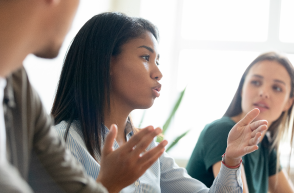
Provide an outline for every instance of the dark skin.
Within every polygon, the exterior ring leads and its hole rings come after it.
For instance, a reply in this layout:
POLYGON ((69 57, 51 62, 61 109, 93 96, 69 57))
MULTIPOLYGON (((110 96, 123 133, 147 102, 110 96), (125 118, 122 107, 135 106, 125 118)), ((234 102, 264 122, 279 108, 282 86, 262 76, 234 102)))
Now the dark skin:
POLYGON ((110 133, 111 140, 105 144, 102 154, 105 158, 101 160, 101 164, 108 163, 114 167, 106 169, 101 166, 101 170, 97 179, 100 180, 100 174, 115 172, 115 175, 105 180, 101 180, 102 184, 107 187, 109 192, 118 192, 122 189, 136 180, 157 160, 164 151, 164 147, 168 144, 166 140, 162 141, 157 147, 146 152, 144 151, 152 141, 154 137, 161 133, 161 129, 149 126, 136 133, 127 143, 124 131, 128 117, 132 110, 140 108, 147 108, 151 107, 156 97, 152 88, 157 85, 162 76, 157 65, 158 60, 157 43, 153 35, 147 33, 143 36, 129 41, 121 47, 121 53, 117 56, 111 58, 111 67, 110 72, 112 83, 112 89, 110 93, 110 107, 105 109, 104 116, 105 114, 104 122, 107 127, 112 129, 110 133), (121 151, 111 155, 107 155, 113 150, 111 149, 115 139, 119 145, 121 151), (118 173, 127 177, 124 179, 117 178, 118 173), (136 168, 132 173, 128 168, 136 168), (107 160, 112 158, 113 162, 107 160), (111 185, 115 182, 116 186, 111 185), (144 155, 140 155, 143 151, 144 155), (134 145, 137 148, 133 149, 134 145), (107 144, 108 148, 105 148, 107 144))
POLYGON ((135 135, 127 142, 123 144, 120 148, 115 151, 114 152, 112 148, 117 132, 117 125, 111 125, 110 133, 107 135, 103 150, 102 149, 101 167, 100 172, 98 176, 97 181, 101 182, 107 189, 111 193, 116 193, 128 185, 132 184, 136 180, 160 157, 164 151, 164 147, 167 145, 167 141, 163 141, 156 147, 148 151, 141 155, 152 141, 161 131, 159 128, 155 129, 151 126, 147 127, 143 129, 135 135), (113 167, 102 167, 107 164, 113 167), (124 178, 119 177, 124 175, 124 178), (101 178, 102 175, 105 178, 101 178), (134 150, 134 145, 136 147, 134 150), (115 182, 115 186, 113 185, 115 182))

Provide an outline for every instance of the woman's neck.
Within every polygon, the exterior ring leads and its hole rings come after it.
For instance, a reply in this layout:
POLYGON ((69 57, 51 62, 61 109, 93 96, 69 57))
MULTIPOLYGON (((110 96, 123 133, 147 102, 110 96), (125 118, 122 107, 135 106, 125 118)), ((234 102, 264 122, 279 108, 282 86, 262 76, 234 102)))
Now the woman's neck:
POLYGON ((115 105, 115 103, 111 102, 111 107, 106 109, 104 112, 104 124, 109 130, 112 124, 116 124, 118 128, 118 132, 117 135, 116 140, 120 146, 124 144, 126 142, 125 129, 129 114, 130 114, 131 110, 128 110, 124 107, 120 105, 115 105))

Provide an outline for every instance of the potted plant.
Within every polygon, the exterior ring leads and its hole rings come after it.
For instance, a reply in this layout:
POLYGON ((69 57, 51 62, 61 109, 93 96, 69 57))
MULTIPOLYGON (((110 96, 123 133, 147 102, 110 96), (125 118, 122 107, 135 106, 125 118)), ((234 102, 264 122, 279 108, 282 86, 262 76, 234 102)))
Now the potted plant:
MULTIPOLYGON (((162 134, 157 136, 156 142, 160 142, 164 139, 164 135, 170 127, 172 119, 174 118, 174 116, 178 109, 181 103, 186 90, 186 88, 185 88, 180 92, 179 96, 176 101, 172 109, 172 110, 169 115, 162 128, 162 134)), ((167 152, 179 142, 179 140, 183 138, 190 130, 188 130, 183 133, 175 138, 169 146, 167 147, 166 152, 167 152)), ((141 120, 139 124, 138 128, 141 128, 141 126, 143 122, 144 118, 146 114, 146 109, 143 113, 141 120)))

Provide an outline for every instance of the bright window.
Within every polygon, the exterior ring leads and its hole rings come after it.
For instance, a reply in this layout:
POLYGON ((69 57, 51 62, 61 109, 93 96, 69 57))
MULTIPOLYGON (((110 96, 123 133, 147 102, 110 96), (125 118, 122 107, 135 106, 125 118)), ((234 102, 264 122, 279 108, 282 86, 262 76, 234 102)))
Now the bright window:
POLYGON ((269 0, 248 0, 244 1, 228 0, 185 0, 183 5, 182 28, 182 37, 185 39, 204 40, 225 41, 266 41, 268 28, 269 8, 269 0))
MULTIPOLYGON (((235 93, 241 77, 246 68, 259 54, 269 51, 275 51, 285 53, 294 64, 294 30, 293 26, 294 20, 294 15, 291 9, 294 5, 293 0, 248 0, 244 1, 226 0, 170 0, 141 0, 141 16, 149 20, 158 26, 163 41, 160 42, 163 72, 163 94, 151 109, 147 111, 145 125, 153 124, 160 127, 167 116, 178 93, 187 85, 186 94, 173 122, 172 128, 166 133, 166 138, 171 142, 176 136, 191 128, 191 132, 172 149, 170 153, 175 159, 189 159, 200 133, 205 125, 223 116, 235 93), (165 105, 161 106, 163 100, 165 105)), ((134 113, 134 122, 139 122, 140 114, 134 113)), ((285 160, 280 161, 285 165, 285 160)))
POLYGON ((282 0, 281 9, 280 28, 280 40, 283 42, 290 42, 294 43, 294 27, 293 22, 294 14, 293 9, 294 5, 294 1, 292 0, 282 0))

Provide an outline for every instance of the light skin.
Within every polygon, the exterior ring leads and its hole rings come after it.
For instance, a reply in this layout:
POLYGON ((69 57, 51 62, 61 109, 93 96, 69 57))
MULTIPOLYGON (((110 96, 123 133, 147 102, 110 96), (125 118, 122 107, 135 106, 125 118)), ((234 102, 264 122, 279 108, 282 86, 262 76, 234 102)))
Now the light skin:
POLYGON ((0 38, 1 42, 0 49, 0 77, 6 77, 14 71, 22 66, 22 62, 28 54, 33 53, 44 58, 52 58, 56 57, 62 44, 64 38, 71 25, 71 21, 72 21, 79 3, 79 0, 40 0, 33 0, 19 1, 15 0, 9 1, 4 1, 0 0, 0 15, 1 23, 0 38))
MULTIPOLYGON (((256 63, 254 66, 253 65, 246 76, 242 90, 242 104, 242 113, 232 118, 235 122, 237 122, 248 113, 251 109, 256 108, 260 109, 260 114, 254 120, 261 120, 263 119, 268 120, 268 127, 276 120, 280 117, 281 113, 288 110, 293 104, 293 98, 290 98, 291 86, 291 79, 288 72, 282 65, 275 61, 270 61, 267 60, 256 63)), ((289 178, 284 170, 275 175, 269 177, 269 190, 272 192, 294 192, 293 183, 289 180, 285 180, 289 178), (276 176, 278 180, 277 186, 274 186, 276 181, 276 176)), ((213 165, 213 172, 215 177, 219 173, 220 167, 220 162, 213 165)), ((244 188, 244 192, 248 192, 247 184, 246 179, 246 174, 243 172, 241 177, 243 182, 244 188)), ((263 141, 262 140, 266 132, 263 132, 260 137, 259 141, 263 141)))
MULTIPOLYGON (((28 0, 24 1, 14 0, 0 0, 0 68, 0 77, 6 77, 22 66, 22 63, 26 56, 31 53, 43 58, 53 58, 57 56, 63 41, 70 27, 78 6, 80 0, 28 0)), ((101 164, 101 170, 96 182, 100 182, 111 192, 117 192, 121 189, 127 186, 140 177, 145 171, 149 167, 158 159, 163 152, 166 142, 162 143, 155 148, 145 153, 144 157, 139 154, 145 151, 146 147, 150 144, 154 137, 160 133, 160 129, 155 129, 151 126, 144 129, 139 133, 133 136, 131 140, 118 149, 114 151, 112 147, 113 142, 117 135, 117 130, 115 126, 111 126, 109 134, 106 139, 104 147, 102 151, 101 164), (125 163, 123 168, 117 163, 125 163)))
MULTIPOLYGON (((118 133, 116 139, 119 145, 123 147, 126 143, 126 140, 124 131, 127 119, 132 110, 142 108, 149 108, 153 103, 155 99, 158 95, 154 88, 159 85, 158 81, 163 77, 157 65, 159 58, 157 41, 150 32, 146 32, 141 37, 130 40, 121 47, 121 52, 118 56, 114 56, 111 60, 111 68, 110 73, 112 81, 112 85, 110 93, 110 112, 106 107, 105 114, 105 124, 108 128, 112 126, 112 122, 118 124, 118 133)), ((267 129, 267 121, 261 120, 251 123, 259 113, 259 109, 254 109, 235 125, 228 137, 228 147, 226 151, 225 162, 227 166, 235 166, 239 164, 242 156, 257 149, 257 141, 263 131, 267 129)))

